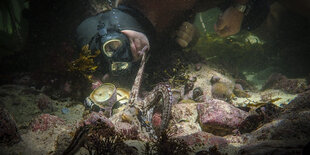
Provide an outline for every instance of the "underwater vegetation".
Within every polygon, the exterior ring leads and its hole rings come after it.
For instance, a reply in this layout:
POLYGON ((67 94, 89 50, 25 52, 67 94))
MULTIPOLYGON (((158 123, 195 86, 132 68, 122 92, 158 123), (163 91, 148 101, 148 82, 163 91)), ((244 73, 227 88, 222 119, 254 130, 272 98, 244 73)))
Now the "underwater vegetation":
POLYGON ((92 73, 94 73, 98 67, 95 63, 94 60, 94 58, 98 56, 100 53, 100 51, 99 50, 92 54, 88 44, 82 47, 82 51, 79 56, 79 58, 75 60, 70 63, 69 64, 69 70, 73 72, 75 71, 80 73, 80 74, 84 75, 84 77, 90 80, 92 77, 92 73))
POLYGON ((192 148, 188 146, 186 142, 184 140, 180 139, 172 138, 173 134, 172 130, 164 130, 166 131, 162 132, 158 138, 152 142, 148 142, 145 144, 145 148, 143 152, 143 154, 148 155, 165 155, 169 154, 174 155, 185 155, 189 154, 192 150, 192 148))
MULTIPOLYGON (((105 121, 99 119, 94 122, 89 124, 85 124, 79 128, 76 132, 74 137, 70 145, 64 152, 64 154, 74 154, 80 147, 84 147, 88 150, 89 154, 101 155, 102 154, 111 154, 109 155, 118 154, 129 154, 135 155, 139 153, 136 147, 125 144, 126 140, 131 140, 131 136, 125 136, 121 133, 115 130, 115 128, 105 121)), ((168 154, 175 155, 185 155, 189 153, 191 149, 183 140, 179 139, 174 139, 168 131, 163 131, 158 138, 150 142, 146 142, 144 145, 143 154, 148 155, 164 155, 168 154)))

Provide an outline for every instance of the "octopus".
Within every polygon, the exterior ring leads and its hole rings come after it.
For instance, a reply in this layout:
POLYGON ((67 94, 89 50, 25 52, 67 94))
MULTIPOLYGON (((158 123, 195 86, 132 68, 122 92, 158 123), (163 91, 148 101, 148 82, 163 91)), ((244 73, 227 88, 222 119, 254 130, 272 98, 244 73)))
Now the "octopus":
MULTIPOLYGON (((168 126, 171 114, 172 102, 172 94, 171 87, 166 83, 160 83, 155 86, 152 91, 149 92, 144 98, 140 98, 139 96, 139 92, 142 80, 143 73, 146 60, 146 52, 143 52, 142 61, 141 59, 140 67, 138 71, 131 91, 130 98, 128 102, 128 108, 127 108, 129 112, 133 109, 138 112, 137 113, 137 117, 139 121, 135 123, 139 125, 139 126, 143 125, 147 127, 149 131, 150 127, 151 128, 149 124, 152 122, 153 114, 159 114, 161 117, 160 121, 159 132, 163 132, 168 126), (159 100, 162 99, 162 104, 157 104, 161 101, 159 100)), ((122 115, 123 121, 125 117, 125 121, 128 114, 126 110, 125 109, 125 113, 122 115)), ((142 50, 146 51, 146 47, 142 50)), ((129 114, 133 114, 132 112, 129 114)))
MULTIPOLYGON (((139 93, 143 74, 146 61, 146 48, 145 46, 139 69, 136 76, 135 80, 130 93, 130 97, 127 104, 123 111, 117 114, 113 115, 110 119, 114 117, 117 121, 128 122, 133 125, 138 127, 141 135, 146 135, 151 139, 157 138, 157 135, 162 133, 168 128, 171 115, 172 101, 172 93, 169 84, 165 83, 160 83, 155 86, 144 98, 139 97, 139 93), (159 121, 158 126, 154 126, 149 122, 154 122, 152 118, 159 117, 159 121)), ((86 126, 81 126, 76 132, 74 137, 69 146, 65 151, 66 154, 74 154, 80 147, 84 146, 87 141, 87 136, 89 131, 86 126)))

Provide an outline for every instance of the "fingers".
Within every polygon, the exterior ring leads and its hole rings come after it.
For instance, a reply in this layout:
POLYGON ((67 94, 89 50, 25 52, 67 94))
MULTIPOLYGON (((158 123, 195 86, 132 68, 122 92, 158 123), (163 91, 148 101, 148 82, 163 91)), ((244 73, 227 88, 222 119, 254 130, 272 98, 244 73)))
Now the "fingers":
POLYGON ((227 25, 223 22, 226 20, 223 20, 223 15, 219 15, 218 19, 215 25, 215 30, 219 30, 224 29, 224 27, 227 25))
POLYGON ((192 40, 194 35, 195 29, 195 28, 192 24, 188 22, 184 22, 176 33, 177 36, 176 41, 180 46, 184 48, 188 46, 188 45, 192 40))
POLYGON ((131 50, 134 62, 140 60, 142 56, 141 52, 145 51, 144 48, 145 46, 148 50, 150 48, 149 41, 146 36, 146 35, 140 32, 135 31, 131 30, 125 30, 121 31, 123 33, 129 38, 131 50))
POLYGON ((221 37, 226 37, 232 34, 229 27, 223 27, 225 28, 216 31, 217 34, 221 37))

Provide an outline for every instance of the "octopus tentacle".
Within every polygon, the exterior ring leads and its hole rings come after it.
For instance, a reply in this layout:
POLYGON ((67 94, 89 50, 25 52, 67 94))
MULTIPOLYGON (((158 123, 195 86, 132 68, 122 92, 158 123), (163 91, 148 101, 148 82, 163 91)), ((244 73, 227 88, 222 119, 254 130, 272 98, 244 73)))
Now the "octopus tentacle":
MULTIPOLYGON (((145 105, 144 106, 144 112, 146 113, 153 108, 155 108, 160 100, 161 99, 163 99, 163 103, 161 108, 162 112, 162 116, 161 117, 162 119, 160 129, 161 131, 165 130, 168 126, 170 118, 171 113, 172 101, 172 94, 171 90, 170 85, 169 85, 165 83, 158 83, 155 88, 145 97, 143 101, 145 105)), ((154 113, 154 112, 155 111, 151 112, 154 113)))

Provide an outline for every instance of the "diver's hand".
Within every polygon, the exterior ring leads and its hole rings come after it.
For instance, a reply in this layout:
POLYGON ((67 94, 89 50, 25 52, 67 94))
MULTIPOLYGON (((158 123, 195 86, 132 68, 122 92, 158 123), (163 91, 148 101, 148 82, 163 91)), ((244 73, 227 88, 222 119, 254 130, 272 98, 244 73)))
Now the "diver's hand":
POLYGON ((196 29, 195 28, 191 23, 187 22, 183 22, 183 23, 180 27, 178 31, 176 33, 177 36, 176 41, 180 46, 184 48, 188 46, 188 44, 192 41, 195 34, 196 29))
POLYGON ((224 13, 219 17, 217 22, 214 26, 215 31, 219 36, 224 37, 238 33, 240 30, 243 18, 244 18, 244 14, 236 9, 237 8, 229 7, 230 8, 226 9, 224 13))
POLYGON ((143 50, 145 47, 145 45, 147 49, 146 51, 150 49, 149 41, 145 34, 143 34, 143 33, 131 30, 122 30, 121 32, 127 36, 129 38, 131 50, 133 56, 133 60, 134 62, 140 60, 142 57, 142 52, 145 50, 143 50))

